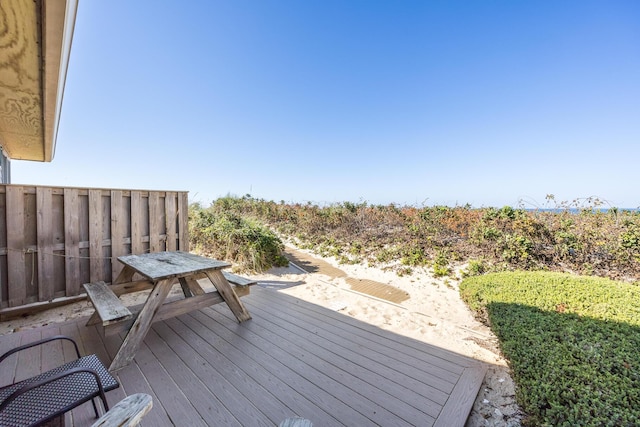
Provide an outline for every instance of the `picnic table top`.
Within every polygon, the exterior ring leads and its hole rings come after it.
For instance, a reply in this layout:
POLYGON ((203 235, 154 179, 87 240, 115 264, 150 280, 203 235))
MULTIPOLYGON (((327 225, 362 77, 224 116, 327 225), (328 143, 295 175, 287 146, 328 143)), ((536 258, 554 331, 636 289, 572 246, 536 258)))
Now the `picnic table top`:
POLYGON ((181 251, 176 251, 172 252, 161 252, 122 256, 118 257, 119 261, 154 282, 165 279, 185 277, 200 272, 211 270, 215 270, 230 267, 229 263, 181 251))

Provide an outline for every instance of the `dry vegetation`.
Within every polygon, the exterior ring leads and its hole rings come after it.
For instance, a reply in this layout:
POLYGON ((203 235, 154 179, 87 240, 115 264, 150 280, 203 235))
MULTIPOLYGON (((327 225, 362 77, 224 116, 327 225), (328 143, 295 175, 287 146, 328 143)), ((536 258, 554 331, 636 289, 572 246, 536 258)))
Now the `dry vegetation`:
MULTIPOLYGON (((346 202, 322 207, 311 204, 289 204, 244 197, 221 197, 206 209, 197 206, 197 211, 222 213, 266 225, 284 237, 293 239, 300 245, 324 255, 336 256, 343 263, 366 263, 396 270, 400 274, 407 274, 416 266, 430 266, 436 275, 449 275, 456 264, 467 263, 466 274, 473 275, 490 271, 519 270, 551 270, 593 275, 634 282, 640 280, 640 213, 615 209, 601 210, 597 198, 570 204, 562 203, 553 206, 554 211, 515 209, 511 207, 473 209, 468 206, 456 207, 433 206, 421 208, 346 202)), ((192 243, 201 244, 198 236, 192 232, 192 243)), ((548 201, 556 203, 550 195, 548 201)))

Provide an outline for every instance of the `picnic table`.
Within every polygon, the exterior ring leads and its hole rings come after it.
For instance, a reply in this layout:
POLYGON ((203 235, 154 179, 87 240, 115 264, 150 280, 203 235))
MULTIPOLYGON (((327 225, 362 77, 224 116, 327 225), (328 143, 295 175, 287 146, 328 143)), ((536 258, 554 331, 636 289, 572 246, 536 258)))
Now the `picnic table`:
POLYGON ((124 267, 110 287, 103 282, 90 283, 83 285, 96 310, 86 325, 101 324, 103 333, 109 335, 126 331, 126 336, 109 368, 110 372, 119 369, 129 364, 143 341, 152 323, 170 318, 222 302, 227 304, 240 323, 252 318, 239 297, 249 293, 249 286, 256 282, 222 271, 231 264, 185 252, 177 251, 139 254, 117 257, 124 267), (146 301, 135 315, 117 298, 123 294, 146 289, 151 289, 146 301), (184 298, 169 302, 164 302, 175 283, 180 283, 184 298), (199 280, 205 280, 212 284, 216 291, 207 291, 200 285, 199 280), (133 280, 136 274, 142 276, 141 280, 133 280))

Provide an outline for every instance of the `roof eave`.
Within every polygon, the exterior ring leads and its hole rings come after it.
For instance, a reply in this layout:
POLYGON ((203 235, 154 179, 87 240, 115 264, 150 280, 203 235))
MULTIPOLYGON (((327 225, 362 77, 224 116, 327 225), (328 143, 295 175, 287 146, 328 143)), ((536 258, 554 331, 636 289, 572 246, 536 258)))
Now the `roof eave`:
POLYGON ((29 2, 21 0, 4 0, 0 10, 4 15, 9 29, 0 36, 0 130, 0 143, 11 159, 50 162, 54 156, 63 95, 76 15, 78 0, 52 0, 29 2))

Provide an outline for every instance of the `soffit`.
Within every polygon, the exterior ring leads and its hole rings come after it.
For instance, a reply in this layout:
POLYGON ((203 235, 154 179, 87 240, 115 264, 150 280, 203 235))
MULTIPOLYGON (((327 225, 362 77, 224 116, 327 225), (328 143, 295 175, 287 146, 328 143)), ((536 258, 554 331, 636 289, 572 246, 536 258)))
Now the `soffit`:
POLYGON ((77 6, 77 0, 46 0, 42 1, 2 0, 0 4, 0 144, 11 159, 43 161, 51 161, 54 154, 63 92, 77 6))

